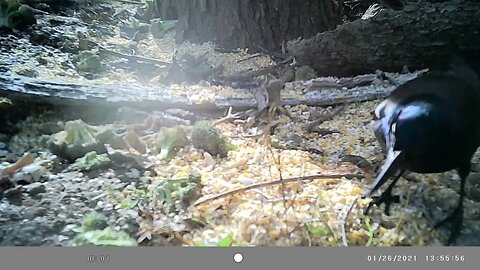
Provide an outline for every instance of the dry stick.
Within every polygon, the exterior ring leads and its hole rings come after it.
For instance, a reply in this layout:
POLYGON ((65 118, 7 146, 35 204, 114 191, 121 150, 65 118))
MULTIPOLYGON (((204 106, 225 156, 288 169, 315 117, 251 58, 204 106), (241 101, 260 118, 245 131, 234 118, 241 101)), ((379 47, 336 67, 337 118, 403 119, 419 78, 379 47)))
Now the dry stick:
POLYGON ((344 1, 343 4, 357 4, 368 1, 366 0, 351 0, 349 1, 344 1))
MULTIPOLYGON (((286 214, 290 206, 287 206, 286 202, 285 191, 285 183, 282 182, 281 184, 282 188, 281 190, 284 208, 285 210, 285 214, 286 214)), ((281 167, 281 154, 279 154, 276 160, 277 165, 278 167, 278 171, 280 179, 279 180, 281 181, 283 179, 281 167)), ((272 148, 269 148, 269 151, 272 156, 272 157, 275 161, 275 154, 272 148)), ((295 199, 296 198, 292 198, 292 204, 295 199)), ((269 170, 271 168, 270 166, 269 170)), ((296 196, 296 194, 293 195, 296 196)))
POLYGON ((349 214, 353 208, 358 199, 358 197, 354 199, 354 200, 350 205, 342 218, 341 222, 342 234, 342 239, 344 246, 348 246, 346 234, 346 230, 345 227, 347 218, 349 214))
POLYGON ((262 56, 264 54, 258 53, 256 54, 254 54, 245 58, 237 60, 236 63, 240 63, 248 60, 262 56))
POLYGON ((264 187, 274 185, 285 183, 300 181, 310 181, 318 179, 339 179, 343 177, 348 179, 357 178, 363 179, 365 175, 355 174, 334 174, 330 175, 326 174, 317 174, 319 175, 314 175, 295 177, 282 179, 266 182, 254 184, 233 190, 221 193, 217 195, 211 196, 212 197, 197 200, 194 204, 195 207, 201 204, 222 198, 231 195, 252 189, 264 187))
POLYGON ((139 1, 120 0, 116 0, 117 2, 129 4, 140 5, 142 5, 145 4, 139 1))
POLYGON ((346 106, 347 105, 343 104, 339 106, 339 107, 332 111, 333 112, 329 114, 319 118, 319 119, 312 121, 306 124, 305 125, 305 129, 308 131, 310 131, 315 127, 321 124, 326 121, 328 121, 332 119, 341 112, 343 111, 343 110, 346 106))
POLYGON ((231 122, 231 121, 239 119, 244 113, 242 112, 238 112, 233 114, 232 112, 233 108, 231 107, 230 106, 228 110, 226 116, 214 121, 214 125, 218 125, 225 122, 231 122))
POLYGON ((167 66, 171 64, 171 63, 163 61, 156 59, 145 57, 134 55, 126 54, 114 51, 104 48, 100 47, 99 52, 122 58, 124 58, 130 60, 140 61, 153 64, 162 65, 167 66))

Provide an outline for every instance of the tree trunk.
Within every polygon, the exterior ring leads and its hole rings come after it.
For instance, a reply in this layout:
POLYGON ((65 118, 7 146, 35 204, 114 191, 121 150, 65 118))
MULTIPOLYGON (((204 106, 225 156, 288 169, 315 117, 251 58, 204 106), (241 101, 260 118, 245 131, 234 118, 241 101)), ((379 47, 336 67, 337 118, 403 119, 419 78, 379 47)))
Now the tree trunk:
MULTIPOLYGON (((479 59, 480 55, 480 1, 454 0, 443 3, 432 3, 424 2, 412 5, 407 5, 402 11, 382 10, 373 17, 366 20, 359 20, 342 25, 333 31, 325 32, 308 39, 287 42, 287 50, 294 56, 300 65, 308 65, 315 69, 319 75, 348 76, 373 72, 378 69, 385 71, 400 71, 404 65, 416 69, 445 65, 450 59, 451 54, 462 50, 471 59, 479 59)), ((478 62, 476 67, 478 72, 478 62)))
POLYGON ((161 17, 168 17, 175 13, 171 10, 176 9, 178 16, 178 20, 176 36, 176 42, 187 40, 197 42, 213 41, 222 48, 226 49, 249 48, 251 52, 266 51, 279 51, 283 42, 300 37, 310 37, 317 33, 333 29, 342 22, 342 6, 340 0, 305 0, 301 1, 291 0, 273 0, 269 1, 259 0, 178 0, 173 2, 169 0, 156 0, 157 12, 161 17))

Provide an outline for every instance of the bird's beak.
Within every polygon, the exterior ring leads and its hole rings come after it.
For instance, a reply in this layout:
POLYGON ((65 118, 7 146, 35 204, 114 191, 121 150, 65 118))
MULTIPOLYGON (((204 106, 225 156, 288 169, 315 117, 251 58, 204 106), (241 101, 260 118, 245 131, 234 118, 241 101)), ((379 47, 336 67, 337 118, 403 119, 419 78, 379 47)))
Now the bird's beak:
POLYGON ((369 127, 373 130, 374 134, 380 145, 384 154, 385 154, 387 150, 386 147, 386 143, 385 134, 384 134, 381 126, 382 122, 381 120, 373 120, 369 123, 369 127))
POLYGON ((366 193, 365 191, 361 198, 369 197, 385 183, 397 170, 398 166, 401 162, 404 155, 402 151, 395 151, 391 150, 387 155, 385 162, 382 167, 380 172, 377 176, 374 182, 370 186, 366 188, 366 193))

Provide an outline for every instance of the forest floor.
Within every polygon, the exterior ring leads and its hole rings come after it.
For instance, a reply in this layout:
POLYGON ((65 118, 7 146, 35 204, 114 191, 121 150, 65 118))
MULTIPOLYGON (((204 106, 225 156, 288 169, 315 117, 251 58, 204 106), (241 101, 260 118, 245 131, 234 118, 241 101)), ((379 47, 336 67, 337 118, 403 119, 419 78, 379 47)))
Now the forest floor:
MULTIPOLYGON (((148 169, 137 166, 138 158, 129 158, 121 166, 114 163, 95 169, 78 169, 78 163, 68 162, 50 151, 42 142, 48 136, 63 130, 67 121, 80 119, 92 126, 119 125, 126 130, 144 122, 133 123, 98 115, 101 110, 88 112, 77 108, 43 106, 24 108, 25 104, 1 99, 1 110, 23 111, 26 115, 12 123, 1 123, 0 136, 0 246, 66 246, 83 244, 221 246, 385 246, 404 245, 421 246, 442 245, 448 233, 447 229, 431 230, 432 226, 453 210, 458 198, 459 178, 454 172, 431 175, 409 174, 408 180, 401 178, 395 190, 402 198, 400 204, 393 205, 390 216, 383 214, 383 207, 374 207, 368 217, 363 212, 370 201, 359 198, 363 189, 368 184, 383 159, 380 148, 369 126, 371 114, 379 100, 349 104, 330 119, 325 121, 312 133, 303 128, 308 121, 331 113, 336 107, 285 106, 294 119, 278 126, 274 135, 278 142, 274 147, 265 138, 246 134, 242 124, 227 121, 217 125, 218 130, 228 138, 233 147, 225 157, 212 155, 190 144, 180 149, 171 160, 161 160, 156 142, 144 139, 153 134, 138 137, 147 148, 143 153, 133 152, 122 157, 136 156, 149 163, 148 169), (269 184, 201 203, 202 199, 251 185, 295 177, 304 178, 289 182, 269 184), (91 213, 102 214, 108 219, 95 230, 88 231, 85 216, 96 222, 101 218, 92 218, 91 213), (192 172, 200 175, 200 184, 190 185, 192 172), (308 178, 313 175, 346 175, 342 177, 308 178), (362 174, 365 179, 346 177, 350 174, 362 174), (20 165, 8 174, 14 164, 20 165)), ((79 71, 78 58, 86 41, 93 41, 108 49, 169 62, 174 54, 206 55, 211 66, 223 64, 225 74, 265 67, 273 63, 268 56, 261 56, 238 62, 251 56, 247 51, 217 52, 213 43, 175 45, 173 31, 166 32, 162 38, 154 38, 149 32, 137 42, 121 34, 121 25, 128 25, 134 12, 131 6, 97 3, 91 6, 79 6, 71 17, 44 14, 37 16, 38 24, 33 31, 0 34, 0 72, 11 72, 25 76, 75 83, 113 84, 117 82, 158 83, 166 69, 153 65, 133 67, 114 57, 101 58, 101 64, 87 64, 91 68, 101 68, 101 72, 79 71)), ((477 153, 469 181, 465 206, 465 225, 457 245, 480 245, 480 159, 477 153)), ((193 101, 219 96, 235 97, 252 95, 229 88, 204 84, 173 85, 168 89, 193 101)), ((293 89, 281 95, 302 95, 293 89)), ((149 132, 158 133, 160 128, 150 128, 149 132)), ((80 58, 86 63, 93 58, 80 58)))

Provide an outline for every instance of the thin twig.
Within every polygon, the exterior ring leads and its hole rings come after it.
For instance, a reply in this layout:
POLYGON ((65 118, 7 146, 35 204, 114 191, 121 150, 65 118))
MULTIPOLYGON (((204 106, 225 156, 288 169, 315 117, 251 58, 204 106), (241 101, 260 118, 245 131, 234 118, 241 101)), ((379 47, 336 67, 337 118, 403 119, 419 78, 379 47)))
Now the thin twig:
POLYGON ((316 175, 304 176, 288 178, 266 182, 253 184, 248 186, 243 187, 233 190, 225 192, 206 198, 201 198, 194 203, 194 206, 197 206, 201 204, 222 198, 231 195, 239 193, 245 191, 257 188, 280 184, 285 183, 300 181, 310 181, 318 179, 339 179, 344 177, 348 179, 359 178, 363 179, 365 176, 358 174, 320 174, 316 175))
POLYGON ((331 113, 319 118, 319 119, 312 121, 306 124, 305 125, 305 130, 310 131, 317 126, 326 121, 328 121, 332 119, 342 111, 346 107, 345 104, 343 104, 339 106, 334 110, 331 113))
POLYGON ((348 1, 344 1, 343 4, 357 4, 368 1, 366 0, 350 0, 348 1))
POLYGON ((152 58, 145 57, 134 55, 126 54, 114 51, 104 48, 100 48, 99 51, 101 53, 107 54, 118 57, 123 58, 130 60, 140 61, 152 64, 162 65, 163 66, 167 66, 171 64, 171 63, 152 58))
MULTIPOLYGON (((275 158, 275 154, 272 148, 270 146, 268 149, 269 151, 276 163, 280 179, 279 180, 281 181, 283 179, 281 167, 281 154, 278 155, 277 159, 275 158)), ((285 183, 282 182, 281 185, 281 192, 282 194, 283 204, 285 211, 284 215, 285 214, 287 213, 289 206, 287 208, 285 193, 285 183)), ((293 198, 292 201, 293 204, 295 198, 293 198)), ((269 167, 269 171, 271 169, 270 165, 269 167)), ((296 194, 293 195, 296 196, 296 194)))
POLYGON ((214 121, 214 125, 218 125, 221 123, 227 122, 231 122, 231 121, 239 119, 244 113, 240 112, 234 113, 232 113, 233 108, 231 107, 230 106, 228 110, 226 116, 214 121))
POLYGON ((256 54, 254 54, 245 58, 237 60, 236 63, 240 63, 248 60, 262 56, 264 54, 258 53, 256 54))
POLYGON ((142 5, 145 4, 139 1, 120 0, 116 0, 117 2, 129 4, 138 5, 142 5))
POLYGON ((353 208, 358 199, 358 197, 353 200, 353 201, 349 206, 347 210, 344 214, 341 220, 342 237, 342 241, 344 246, 348 246, 348 244, 346 234, 346 229, 345 227, 347 218, 349 214, 353 208))

